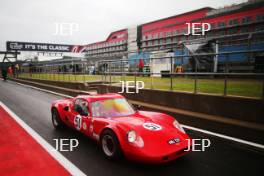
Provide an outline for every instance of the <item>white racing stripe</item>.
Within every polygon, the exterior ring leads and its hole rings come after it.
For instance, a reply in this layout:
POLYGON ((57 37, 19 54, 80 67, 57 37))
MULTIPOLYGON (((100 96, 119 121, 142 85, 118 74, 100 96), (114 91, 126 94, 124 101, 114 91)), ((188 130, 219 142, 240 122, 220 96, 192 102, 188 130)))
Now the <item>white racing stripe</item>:
MULTIPOLYGON (((251 146, 262 149, 264 149, 264 145, 252 142, 237 138, 221 134, 205 130, 190 126, 186 125, 180 125, 184 128, 186 128, 190 130, 196 131, 210 135, 219 137, 224 139, 229 140, 240 143, 251 146)), ((61 96, 69 98, 74 98, 71 96, 67 95, 51 91, 44 89, 38 88, 33 86, 25 85, 27 84, 17 83, 16 81, 16 85, 17 84, 28 87, 38 90, 50 93, 61 96)))
POLYGON ((37 141, 47 152, 63 166, 71 175, 76 176, 85 176, 85 174, 77 167, 66 158, 60 153, 44 139, 35 131, 22 120, 4 104, 0 101, 0 105, 21 127, 37 141))

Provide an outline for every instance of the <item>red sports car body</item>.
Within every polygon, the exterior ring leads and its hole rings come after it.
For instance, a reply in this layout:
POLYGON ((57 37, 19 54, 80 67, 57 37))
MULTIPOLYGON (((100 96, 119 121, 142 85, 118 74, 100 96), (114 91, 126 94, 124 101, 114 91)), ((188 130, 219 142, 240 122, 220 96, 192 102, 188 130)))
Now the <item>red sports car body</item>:
POLYGON ((190 152, 185 150, 189 148, 190 139, 176 120, 171 116, 161 113, 135 110, 126 100, 124 97, 118 94, 101 94, 96 95, 81 95, 70 99, 58 100, 52 103, 51 111, 53 124, 56 129, 66 126, 72 127, 99 142, 106 157, 110 159, 115 159, 124 156, 130 160, 149 163, 161 163, 171 161, 190 152))

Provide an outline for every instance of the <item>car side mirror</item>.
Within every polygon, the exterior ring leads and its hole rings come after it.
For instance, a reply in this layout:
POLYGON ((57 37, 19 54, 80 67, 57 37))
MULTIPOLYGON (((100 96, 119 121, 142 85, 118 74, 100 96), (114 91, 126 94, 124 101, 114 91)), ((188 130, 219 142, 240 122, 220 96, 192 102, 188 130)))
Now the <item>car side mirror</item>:
POLYGON ((69 111, 69 106, 65 106, 64 109, 64 111, 69 111))

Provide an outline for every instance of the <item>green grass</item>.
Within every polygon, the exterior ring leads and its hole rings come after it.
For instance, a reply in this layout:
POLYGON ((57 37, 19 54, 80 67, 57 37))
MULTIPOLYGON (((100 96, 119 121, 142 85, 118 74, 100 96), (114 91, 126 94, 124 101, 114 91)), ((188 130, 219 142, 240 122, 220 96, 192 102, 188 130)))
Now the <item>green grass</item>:
MULTIPOLYGON (((172 78, 172 88, 171 85, 171 78, 149 77, 136 77, 136 81, 143 81, 145 84, 145 88, 154 89, 166 90, 181 91, 190 92, 194 92, 194 79, 186 77, 178 77, 172 78)), ((243 79, 227 79, 227 95, 243 96, 248 97, 253 97, 258 98, 262 97, 263 84, 263 80, 243 79)), ((24 73, 19 75, 22 78, 28 78, 49 80, 62 81, 78 82, 91 81, 110 81, 110 76, 105 77, 101 75, 88 75, 58 74, 26 74, 24 73)), ((197 92, 200 93, 216 94, 223 95, 224 93, 224 79, 197 78, 197 92)), ((135 76, 111 76, 111 82, 128 81, 135 81, 135 76)))

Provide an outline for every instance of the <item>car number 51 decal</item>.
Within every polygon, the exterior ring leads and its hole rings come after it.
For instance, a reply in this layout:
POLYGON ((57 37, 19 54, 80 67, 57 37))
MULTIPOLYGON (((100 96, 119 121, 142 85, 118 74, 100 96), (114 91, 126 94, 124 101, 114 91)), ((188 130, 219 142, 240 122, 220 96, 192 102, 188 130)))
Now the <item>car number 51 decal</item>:
POLYGON ((144 123, 143 126, 144 128, 152 131, 158 131, 162 129, 163 128, 159 125, 154 123, 144 123))
POLYGON ((76 115, 74 119, 74 125, 77 130, 80 130, 82 125, 82 116, 80 115, 76 115))

